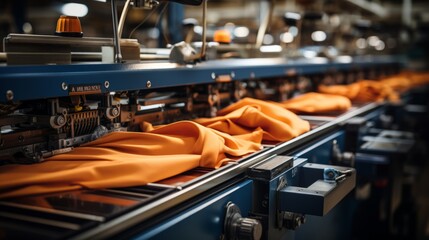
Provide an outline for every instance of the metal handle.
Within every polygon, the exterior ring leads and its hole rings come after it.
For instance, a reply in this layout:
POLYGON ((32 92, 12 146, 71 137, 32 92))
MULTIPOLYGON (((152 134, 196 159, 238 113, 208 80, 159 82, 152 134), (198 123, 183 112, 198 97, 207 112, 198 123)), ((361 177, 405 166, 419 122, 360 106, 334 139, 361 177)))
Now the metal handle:
POLYGON ((355 169, 350 168, 327 165, 307 163, 299 169, 299 186, 287 186, 278 191, 279 197, 279 210, 283 211, 313 215, 322 216, 329 212, 334 207, 355 187, 356 181, 356 174, 355 169))

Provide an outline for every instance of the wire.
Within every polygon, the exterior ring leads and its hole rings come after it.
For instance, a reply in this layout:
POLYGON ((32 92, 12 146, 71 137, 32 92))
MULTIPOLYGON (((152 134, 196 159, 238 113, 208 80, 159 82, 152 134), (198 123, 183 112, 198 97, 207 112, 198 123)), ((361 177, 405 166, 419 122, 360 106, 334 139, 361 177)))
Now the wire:
MULTIPOLYGON (((159 14, 158 18, 155 25, 159 24, 159 23, 161 20, 165 11, 166 10, 168 5, 169 5, 169 2, 166 2, 164 6, 161 10, 159 14)), ((170 45, 170 41, 168 36, 167 35, 167 31, 164 31, 163 27, 162 29, 162 22, 161 24, 161 30, 164 40, 168 46, 169 43, 170 45)))
POLYGON ((142 20, 143 21, 139 23, 130 33, 128 38, 131 38, 135 31, 143 25, 155 11, 157 9, 152 9, 150 13, 142 20))

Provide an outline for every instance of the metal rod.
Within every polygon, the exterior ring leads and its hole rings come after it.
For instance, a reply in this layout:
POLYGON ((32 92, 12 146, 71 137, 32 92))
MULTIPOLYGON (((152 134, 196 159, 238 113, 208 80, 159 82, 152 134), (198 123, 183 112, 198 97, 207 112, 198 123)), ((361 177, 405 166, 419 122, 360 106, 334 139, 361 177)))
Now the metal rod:
POLYGON ((207 19, 206 15, 207 9, 207 1, 209 0, 204 0, 203 7, 203 17, 202 15, 203 23, 202 41, 201 58, 203 59, 205 58, 206 50, 206 37, 207 19))
POLYGON ((1 218, 2 217, 19 220, 31 223, 36 223, 55 227, 72 230, 76 230, 74 231, 80 230, 81 227, 77 224, 69 223, 61 221, 55 220, 51 220, 38 217, 34 217, 26 215, 12 213, 8 213, 2 212, 4 213, 0 213, 1 218))
POLYGON ((115 54, 114 58, 115 63, 120 63, 122 62, 122 58, 120 46, 120 37, 118 33, 118 20, 116 4, 116 0, 111 0, 111 1, 112 21, 114 38, 114 46, 115 54))
POLYGON ((8 202, 1 201, 0 204, 2 206, 16 207, 17 208, 22 209, 35 210, 34 211, 50 213, 64 216, 71 217, 88 220, 100 222, 104 222, 105 218, 101 216, 92 215, 83 213, 73 212, 55 209, 50 209, 42 207, 33 206, 16 203, 8 202))
MULTIPOLYGON (((269 7, 268 11, 264 17, 264 18, 260 24, 260 26, 258 30, 256 42, 255 47, 258 49, 262 46, 264 37, 269 25, 270 24, 274 9, 275 4, 275 0, 268 1, 269 7)), ((263 4, 265 3, 260 3, 263 4)))
POLYGON ((125 21, 126 17, 130 4, 131 0, 127 0, 125 3, 124 7, 121 13, 121 16, 119 21, 118 30, 118 37, 121 38, 122 36, 123 28, 125 21))

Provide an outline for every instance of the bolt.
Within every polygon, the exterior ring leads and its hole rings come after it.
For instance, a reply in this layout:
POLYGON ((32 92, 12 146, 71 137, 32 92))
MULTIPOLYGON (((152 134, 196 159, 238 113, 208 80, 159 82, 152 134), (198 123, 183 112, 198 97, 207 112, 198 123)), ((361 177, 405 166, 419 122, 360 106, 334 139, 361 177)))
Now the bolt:
POLYGON ((64 82, 63 81, 61 85, 62 89, 63 91, 64 89, 64 91, 68 89, 68 85, 64 82))
POLYGON ((61 125, 60 126, 64 124, 65 122, 65 118, 62 116, 58 116, 56 120, 57 121, 57 125, 61 125))
POLYGON ((261 203, 262 207, 265 208, 268 206, 268 201, 267 200, 263 200, 261 203))
POLYGON ((107 90, 110 86, 110 82, 109 81, 106 81, 105 80, 104 85, 107 90))
POLYGON ((112 108, 111 111, 111 115, 115 117, 119 115, 119 111, 118 108, 114 107, 116 108, 112 108))
POLYGON ((7 90, 6 95, 6 99, 9 101, 13 100, 14 96, 14 94, 12 90, 7 90))
POLYGON ((147 88, 151 88, 152 84, 151 85, 151 81, 147 81, 146 86, 147 88))

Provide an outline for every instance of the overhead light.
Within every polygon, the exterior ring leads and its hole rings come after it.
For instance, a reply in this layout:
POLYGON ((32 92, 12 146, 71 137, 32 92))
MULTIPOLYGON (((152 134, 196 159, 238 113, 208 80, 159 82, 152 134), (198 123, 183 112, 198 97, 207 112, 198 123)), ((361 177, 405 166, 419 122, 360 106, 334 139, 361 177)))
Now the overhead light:
POLYGON ((260 51, 266 53, 273 53, 280 52, 282 51, 282 47, 279 45, 265 45, 260 47, 260 51))
POLYGON ((250 31, 249 30, 247 27, 241 26, 243 27, 236 27, 233 32, 236 37, 246 37, 248 36, 250 31))
POLYGON ((375 49, 378 51, 381 51, 385 49, 385 43, 383 41, 379 40, 376 46, 375 45, 375 49))
POLYGON ((88 12, 88 8, 86 5, 77 3, 67 3, 62 6, 61 11, 63 15, 71 16, 82 17, 86 16, 88 12))
POLYGON ((274 39, 272 35, 270 34, 265 34, 263 39, 263 43, 267 45, 269 45, 273 43, 274 41, 274 39))
POLYGON ((289 32, 284 32, 286 33, 282 33, 280 36, 280 40, 285 43, 289 43, 293 42, 294 38, 293 34, 289 32))
POLYGON ((366 48, 367 47, 367 43, 366 39, 362 38, 360 38, 356 40, 356 44, 357 48, 362 49, 366 48))
POLYGON ((368 45, 369 45, 373 47, 376 47, 379 43, 380 39, 376 36, 371 36, 367 38, 368 45))
POLYGON ((284 17, 290 19, 299 20, 301 19, 301 15, 299 13, 291 12, 286 12, 284 15, 284 17))
POLYGON ((325 32, 321 31, 316 31, 311 34, 311 36, 312 40, 316 42, 321 42, 326 40, 327 36, 325 32))
POLYGON ((317 52, 312 50, 304 50, 303 49, 302 54, 305 58, 315 58, 317 56, 317 52))
POLYGON ((288 32, 292 34, 293 37, 296 37, 297 36, 299 31, 297 27, 293 26, 291 26, 290 28, 289 26, 288 32))
POLYGON ((341 55, 343 56, 339 56, 335 59, 339 62, 342 63, 351 63, 353 59, 352 58, 351 56, 345 55, 341 55))

